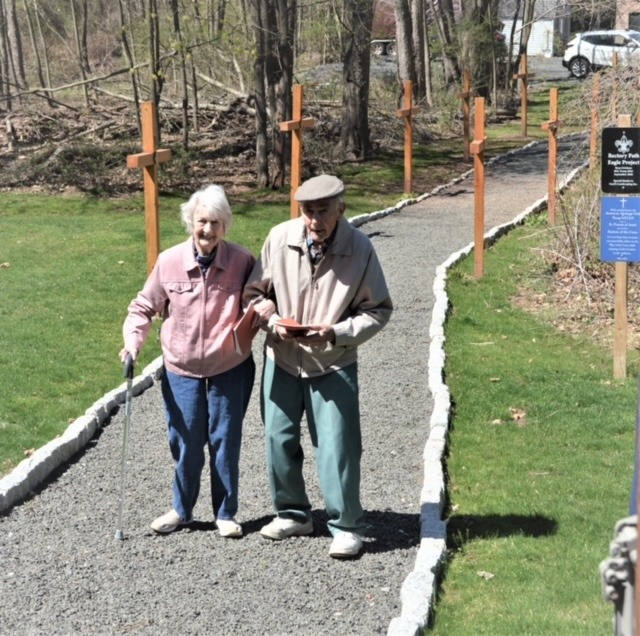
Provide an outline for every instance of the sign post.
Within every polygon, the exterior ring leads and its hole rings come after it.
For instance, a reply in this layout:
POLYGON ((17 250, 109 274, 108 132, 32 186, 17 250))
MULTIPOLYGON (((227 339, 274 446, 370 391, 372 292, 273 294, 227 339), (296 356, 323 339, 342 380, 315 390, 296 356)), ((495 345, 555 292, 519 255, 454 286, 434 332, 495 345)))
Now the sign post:
MULTIPOLYGON (((628 196, 624 198, 614 197, 603 197, 602 204, 601 233, 601 256, 602 260, 615 262, 614 344, 614 378, 626 378, 628 270, 628 262, 640 261, 640 247, 640 235, 637 230, 640 225, 637 219, 636 209, 640 209, 640 198, 628 196)), ((604 128, 602 134, 602 159, 601 188, 604 193, 633 195, 640 193, 640 128, 632 128, 630 115, 621 115, 618 119, 618 127, 604 128)))

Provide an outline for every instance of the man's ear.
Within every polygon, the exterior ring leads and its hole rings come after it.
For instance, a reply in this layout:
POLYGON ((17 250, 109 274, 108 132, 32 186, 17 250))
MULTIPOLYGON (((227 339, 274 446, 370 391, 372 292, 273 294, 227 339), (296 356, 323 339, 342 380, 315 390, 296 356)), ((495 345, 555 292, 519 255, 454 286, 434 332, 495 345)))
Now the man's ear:
POLYGON ((340 210, 339 215, 341 216, 343 215, 345 211, 347 206, 346 202, 342 201, 340 205, 340 210))

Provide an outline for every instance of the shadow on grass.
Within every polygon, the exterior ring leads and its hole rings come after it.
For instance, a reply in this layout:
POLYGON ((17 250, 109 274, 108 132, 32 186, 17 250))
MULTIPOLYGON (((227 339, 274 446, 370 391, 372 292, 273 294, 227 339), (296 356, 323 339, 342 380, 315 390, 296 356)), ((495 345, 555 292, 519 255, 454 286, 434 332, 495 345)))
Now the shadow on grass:
POLYGON ((498 538, 513 536, 537 537, 553 535, 557 532, 558 522, 553 519, 540 514, 523 515, 515 514, 488 514, 486 515, 454 515, 449 519, 447 529, 449 550, 454 553, 460 550, 464 544, 477 539, 498 538))

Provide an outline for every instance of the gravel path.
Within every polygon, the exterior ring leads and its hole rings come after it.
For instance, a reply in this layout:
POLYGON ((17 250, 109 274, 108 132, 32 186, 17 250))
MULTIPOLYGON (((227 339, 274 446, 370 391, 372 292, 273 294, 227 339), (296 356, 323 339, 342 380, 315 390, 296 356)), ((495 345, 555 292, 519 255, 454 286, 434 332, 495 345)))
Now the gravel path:
MULTIPOLYGON (((315 534, 282 542, 268 542, 257 531, 272 516, 265 467, 257 383, 246 420, 241 465, 240 514, 246 535, 241 540, 220 539, 213 523, 206 484, 195 512, 198 522, 169 536, 155 536, 149 528, 150 520, 170 507, 172 471, 158 385, 154 385, 134 399, 125 506, 124 541, 114 540, 118 503, 120 454, 124 408, 112 414, 82 451, 58 468, 33 496, 9 509, 0 518, 0 635, 122 634, 157 635, 370 635, 403 632, 401 587, 414 568, 420 569, 421 521, 421 493, 431 468, 422 461, 434 402, 428 388, 430 333, 434 301, 433 284, 437 267, 473 240, 473 179, 468 176, 444 189, 360 226, 372 238, 386 274, 396 310, 384 331, 361 348, 360 371, 364 446, 362 496, 369 531, 361 557, 343 562, 328 557, 329 538, 309 440, 305 437, 308 490, 314 509, 315 534)), ((505 224, 546 195, 547 145, 540 144, 491 164, 487 169, 486 228, 505 224)), ((561 177, 585 158, 585 148, 579 158, 562 143, 561 177)), ((255 343, 256 363, 261 367, 260 336, 255 343)))

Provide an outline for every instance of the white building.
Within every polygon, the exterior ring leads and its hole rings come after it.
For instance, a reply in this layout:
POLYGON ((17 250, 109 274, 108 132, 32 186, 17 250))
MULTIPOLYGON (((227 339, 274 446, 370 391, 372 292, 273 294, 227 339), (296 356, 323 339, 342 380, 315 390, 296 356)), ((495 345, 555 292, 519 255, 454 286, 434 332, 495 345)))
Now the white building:
MULTIPOLYGON (((535 5, 534 18, 529 39, 527 45, 527 56, 545 56, 562 55, 564 44, 568 41, 570 32, 570 3, 565 0, 537 0, 535 5)), ((515 15, 517 6, 515 0, 502 0, 500 7, 500 19, 504 25, 502 31, 506 37, 506 43, 510 41, 512 30, 514 38, 512 52, 514 56, 518 54, 523 27, 522 12, 522 3, 517 19, 515 15)))

